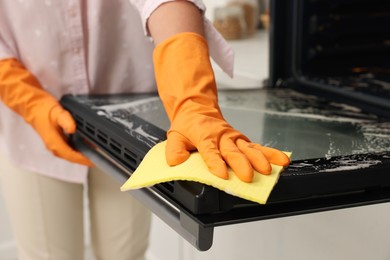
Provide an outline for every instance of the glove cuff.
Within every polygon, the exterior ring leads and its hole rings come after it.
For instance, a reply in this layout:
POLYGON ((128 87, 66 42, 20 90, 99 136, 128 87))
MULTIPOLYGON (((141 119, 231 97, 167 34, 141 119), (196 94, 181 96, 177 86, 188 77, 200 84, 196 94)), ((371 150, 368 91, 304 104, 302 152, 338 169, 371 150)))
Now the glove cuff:
POLYGON ((204 37, 198 34, 190 32, 183 32, 175 35, 167 39, 156 46, 153 55, 156 79, 159 94, 169 118, 172 121, 180 111, 190 101, 199 105, 218 108, 217 91, 214 75, 210 60, 207 42, 204 37))

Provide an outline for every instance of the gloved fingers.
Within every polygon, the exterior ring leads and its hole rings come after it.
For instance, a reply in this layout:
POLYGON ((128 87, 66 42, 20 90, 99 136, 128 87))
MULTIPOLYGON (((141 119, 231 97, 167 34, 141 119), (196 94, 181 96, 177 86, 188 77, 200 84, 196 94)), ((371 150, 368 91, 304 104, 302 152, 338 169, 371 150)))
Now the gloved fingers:
POLYGON ((195 148, 189 141, 189 140, 179 133, 174 131, 168 133, 167 138, 166 151, 166 158, 168 165, 173 166, 178 165, 182 163, 188 159, 190 155, 190 151, 195 149, 195 148))
POLYGON ((223 158, 232 169, 236 176, 241 180, 245 182, 252 182, 253 176, 253 168, 251 164, 246 155, 241 152, 234 142, 230 139, 222 139, 221 142, 220 148, 223 158))
POLYGON ((221 155, 216 144, 216 143, 213 142, 209 140, 205 140, 199 144, 197 148, 202 157, 210 172, 216 176, 224 179, 228 179, 229 178, 227 165, 226 164, 221 155))
POLYGON ((59 105, 58 106, 54 106, 50 112, 50 116, 51 122, 52 122, 60 127, 64 132, 68 134, 72 134, 75 133, 76 129, 76 124, 73 118, 70 113, 59 105))
POLYGON ((247 157, 254 169, 260 173, 265 175, 269 175, 271 173, 272 169, 270 163, 263 153, 259 150, 254 147, 252 143, 246 141, 239 138, 236 142, 238 147, 243 154, 247 157))
POLYGON ((253 147, 262 152, 269 162, 276 165, 283 166, 287 166, 290 164, 290 160, 288 156, 286 154, 279 150, 272 148, 264 146, 258 145, 260 144, 252 144, 254 145, 253 147))
POLYGON ((68 143, 65 141, 64 136, 60 133, 56 131, 52 131, 48 136, 49 137, 44 139, 45 144, 47 149, 51 151, 55 156, 59 157, 68 161, 80 164, 91 167, 95 165, 87 158, 84 155, 70 147, 68 143))

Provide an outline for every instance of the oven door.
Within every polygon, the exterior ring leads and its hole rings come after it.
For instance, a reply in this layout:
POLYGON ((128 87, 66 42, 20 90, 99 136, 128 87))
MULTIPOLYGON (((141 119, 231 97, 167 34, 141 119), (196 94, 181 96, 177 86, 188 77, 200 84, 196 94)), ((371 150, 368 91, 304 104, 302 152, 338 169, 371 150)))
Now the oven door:
MULTIPOLYGON (((362 113, 353 108, 288 89, 270 89, 230 91, 221 91, 219 95, 220 106, 227 121, 255 142, 293 152, 292 162, 282 174, 266 205, 259 205, 245 201, 199 183, 177 182, 172 186, 172 194, 168 194, 164 188, 157 185, 147 188, 128 192, 198 249, 202 251, 208 250, 212 245, 214 227, 329 210, 387 202, 390 198, 390 122, 383 121, 372 115, 362 113), (210 209, 210 199, 213 205, 210 209)), ((73 145, 110 176, 122 184, 131 176, 132 170, 90 138, 89 130, 78 127, 77 134, 73 136, 73 145)), ((166 127, 164 116, 158 106, 153 110, 137 110, 136 116, 148 123, 162 128, 166 127)))

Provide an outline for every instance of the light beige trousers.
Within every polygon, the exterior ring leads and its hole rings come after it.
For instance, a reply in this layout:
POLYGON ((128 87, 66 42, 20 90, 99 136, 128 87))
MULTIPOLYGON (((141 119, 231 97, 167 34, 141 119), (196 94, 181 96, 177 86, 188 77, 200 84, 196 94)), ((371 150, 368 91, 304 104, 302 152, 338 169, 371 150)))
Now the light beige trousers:
MULTIPOLYGON (((12 165, 0 156, 0 182, 15 238, 18 248, 20 260, 78 260, 84 259, 84 226, 83 185, 65 182, 31 172, 24 171, 12 165)), ((97 260, 138 260, 143 259, 147 247, 150 224, 150 212, 128 194, 119 191, 120 184, 113 180, 99 169, 93 167, 88 174, 88 196, 90 223, 92 249, 97 260)))

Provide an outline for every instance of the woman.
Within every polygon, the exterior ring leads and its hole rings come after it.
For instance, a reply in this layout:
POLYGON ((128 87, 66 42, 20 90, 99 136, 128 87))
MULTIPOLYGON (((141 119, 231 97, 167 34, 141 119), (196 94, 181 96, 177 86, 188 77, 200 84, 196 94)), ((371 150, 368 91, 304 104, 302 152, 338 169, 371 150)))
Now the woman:
POLYGON ((246 137, 229 126, 219 111, 215 82, 209 59, 209 45, 212 56, 228 73, 232 67, 230 50, 203 15, 205 9, 201 1, 133 0, 129 2, 124 0, 107 1, 97 0, 40 1, 36 0, 0 0, 0 129, 2 160, 0 175, 3 190, 21 259, 83 259, 83 187, 87 187, 91 222, 91 236, 94 253, 98 259, 143 259, 147 244, 150 216, 149 212, 126 194, 120 193, 119 186, 97 168, 85 157, 66 143, 65 135, 75 132, 75 124, 69 113, 59 105, 58 100, 65 93, 79 94, 135 92, 155 91, 155 78, 158 91, 171 122, 171 127, 167 135, 166 160, 171 165, 176 165, 186 160, 190 151, 197 149, 213 174, 227 179, 227 165, 233 168, 240 179, 247 182, 251 181, 254 169, 264 174, 270 173, 270 163, 286 165, 290 162, 282 152, 251 143, 246 137))

